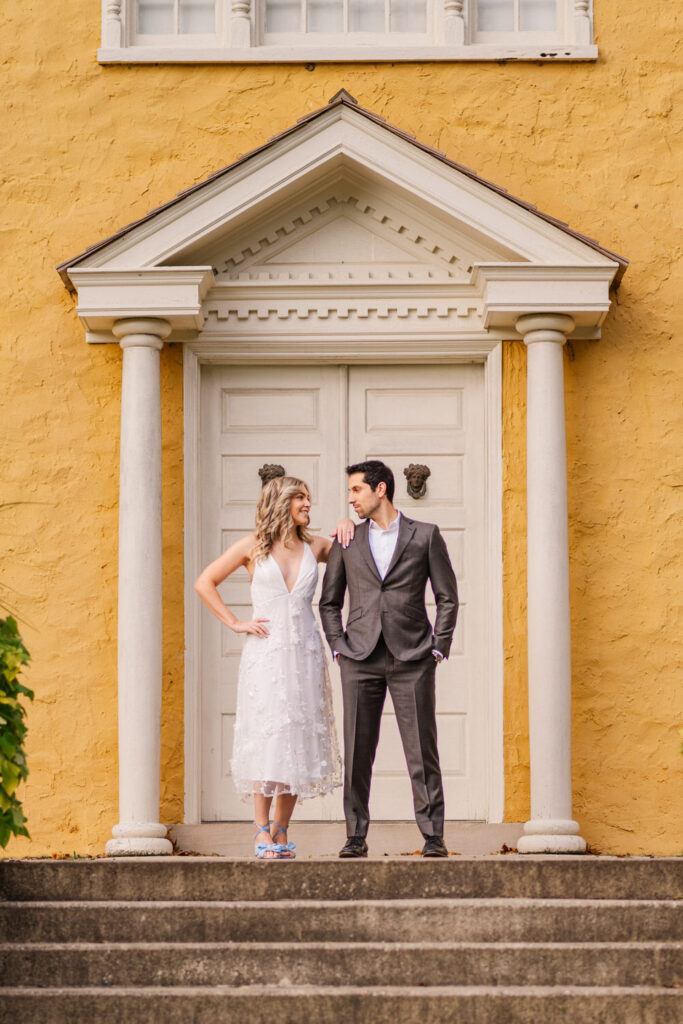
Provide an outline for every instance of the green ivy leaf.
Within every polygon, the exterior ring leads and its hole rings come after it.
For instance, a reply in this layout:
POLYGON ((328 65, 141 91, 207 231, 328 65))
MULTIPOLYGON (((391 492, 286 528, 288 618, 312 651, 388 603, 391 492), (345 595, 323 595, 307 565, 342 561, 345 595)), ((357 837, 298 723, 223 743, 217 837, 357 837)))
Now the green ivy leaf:
POLYGON ((12 806, 9 812, 13 824, 16 829, 23 827, 26 823, 26 819, 23 813, 21 806, 17 803, 12 806))
POLYGON ((20 780, 20 771, 13 763, 5 760, 0 760, 0 771, 2 775, 2 787, 8 796, 12 796, 18 785, 20 780))
POLYGON ((10 732, 2 732, 0 735, 0 751, 9 759, 13 759, 17 750, 17 743, 15 738, 10 732))
POLYGON ((5 821, 3 817, 0 817, 0 846, 4 849, 7 845, 12 831, 9 822, 5 821))
POLYGON ((27 777, 28 771, 22 745, 27 730, 24 720, 27 713, 19 698, 34 699, 34 692, 16 680, 23 666, 29 662, 30 656, 20 637, 16 621, 12 616, 0 620, 0 846, 4 848, 13 834, 28 836, 25 817, 20 803, 15 794, 18 784, 27 777))

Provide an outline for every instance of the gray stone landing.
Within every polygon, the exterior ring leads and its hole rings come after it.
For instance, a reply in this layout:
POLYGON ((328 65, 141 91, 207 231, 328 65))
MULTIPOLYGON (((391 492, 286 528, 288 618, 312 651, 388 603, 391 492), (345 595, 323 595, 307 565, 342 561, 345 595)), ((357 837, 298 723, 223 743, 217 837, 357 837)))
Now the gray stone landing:
MULTIPOLYGON (((175 824, 168 830, 176 849, 204 855, 217 855, 227 857, 251 857, 253 846, 251 838, 252 828, 248 822, 220 822, 195 825, 175 824)), ((505 847, 514 850, 523 830, 523 823, 493 824, 463 821, 446 823, 444 839, 451 853, 467 856, 479 856, 499 853, 505 847)), ((297 844, 297 856, 304 858, 335 858, 345 841, 346 834, 344 822, 297 822, 295 818, 290 827, 289 838, 297 844)), ((424 841, 414 821, 373 823, 368 836, 369 858, 412 856, 421 850, 424 841)))

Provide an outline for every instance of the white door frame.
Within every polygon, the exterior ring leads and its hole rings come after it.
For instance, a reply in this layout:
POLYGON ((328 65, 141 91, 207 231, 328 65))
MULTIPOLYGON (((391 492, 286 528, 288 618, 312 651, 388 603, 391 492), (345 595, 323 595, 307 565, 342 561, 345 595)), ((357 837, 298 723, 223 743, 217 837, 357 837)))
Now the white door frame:
POLYGON ((408 342, 404 334, 396 335, 394 351, 388 351, 386 334, 377 345, 367 339, 360 351, 349 352, 349 346, 342 341, 317 343, 302 338, 301 344, 292 343, 285 352, 280 344, 273 350, 264 332, 263 344, 255 343, 254 338, 198 341, 183 344, 184 388, 184 593, 185 608, 184 763, 185 772, 184 821, 188 825, 201 823, 201 605, 192 586, 201 569, 200 478, 200 391, 202 363, 239 364, 345 364, 479 362, 484 366, 486 507, 487 521, 486 565, 486 610, 490 641, 486 650, 489 718, 488 733, 488 823, 504 821, 503 690, 502 457, 502 340, 492 332, 474 338, 430 336, 427 324, 418 337, 408 342))

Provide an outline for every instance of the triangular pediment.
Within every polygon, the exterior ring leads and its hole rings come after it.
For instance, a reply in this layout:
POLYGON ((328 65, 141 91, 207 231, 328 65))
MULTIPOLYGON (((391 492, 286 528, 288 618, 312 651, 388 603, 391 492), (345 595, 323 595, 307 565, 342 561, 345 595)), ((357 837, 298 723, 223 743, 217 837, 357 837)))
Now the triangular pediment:
POLYGON ((600 265, 621 273, 626 262, 587 239, 387 124, 343 95, 258 149, 59 268, 68 284, 70 270, 97 269, 116 271, 169 267, 207 267, 219 282, 287 280, 427 280, 458 284, 473 280, 477 267, 488 264, 583 267, 600 265))

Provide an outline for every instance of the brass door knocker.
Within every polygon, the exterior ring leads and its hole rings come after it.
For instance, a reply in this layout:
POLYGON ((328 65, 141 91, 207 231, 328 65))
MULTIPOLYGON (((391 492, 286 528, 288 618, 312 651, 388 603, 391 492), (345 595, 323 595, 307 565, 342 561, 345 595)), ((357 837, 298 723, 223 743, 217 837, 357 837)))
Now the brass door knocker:
POLYGON ((411 464, 402 471, 407 480, 407 494, 414 499, 418 499, 425 496, 427 486, 426 482, 431 473, 431 471, 428 466, 421 464, 411 464))

